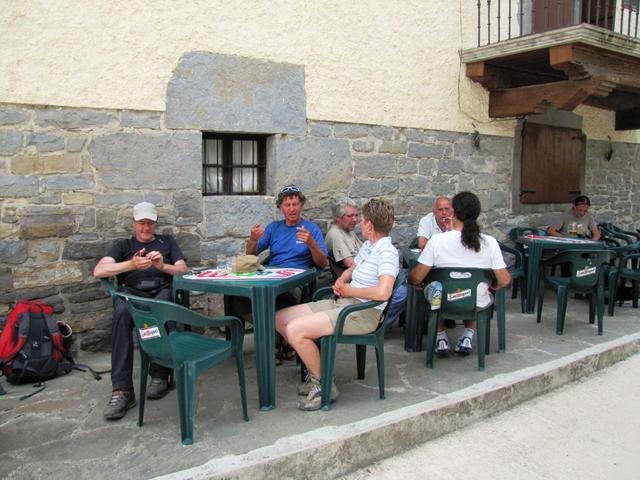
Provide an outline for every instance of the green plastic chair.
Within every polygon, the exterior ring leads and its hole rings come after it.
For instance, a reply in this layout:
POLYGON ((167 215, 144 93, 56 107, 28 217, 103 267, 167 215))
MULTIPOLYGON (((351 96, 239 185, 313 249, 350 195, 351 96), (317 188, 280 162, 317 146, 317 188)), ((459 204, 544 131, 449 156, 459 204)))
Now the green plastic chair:
MULTIPOLYGON (((426 317, 427 329, 426 362, 427 368, 433 368, 433 362, 435 354, 437 327, 438 321, 446 319, 461 320, 477 320, 477 335, 478 369, 482 372, 485 368, 485 355, 490 353, 490 322, 493 311, 493 304, 483 308, 476 307, 477 287, 479 283, 484 282, 490 285, 495 279, 492 269, 462 268, 432 268, 424 281, 426 285, 435 280, 443 284, 443 291, 440 309, 432 310, 427 302, 426 317)), ((504 336, 504 319, 498 325, 501 336, 504 336)), ((420 339, 422 336, 422 329, 419 325, 418 333, 420 339)))
MULTIPOLYGON (((640 294, 640 242, 628 246, 631 247, 628 252, 622 255, 615 270, 615 279, 611 282, 609 306, 609 314, 613 315, 615 305, 617 297, 617 291, 627 280, 631 280, 632 296, 632 308, 638 308, 638 302, 640 294)), ((622 305, 622 300, 619 304, 622 305)))
POLYGON ((525 313, 526 274, 524 255, 519 249, 507 245, 502 242, 498 242, 503 255, 505 254, 512 255, 515 262, 509 266, 508 269, 513 281, 512 288, 512 299, 517 297, 518 290, 520 290, 521 304, 521 312, 525 313))
POLYGON ((598 335, 603 335, 604 293, 604 281, 606 268, 611 255, 609 251, 603 250, 572 250, 559 253, 542 262, 542 267, 557 265, 566 263, 570 264, 570 276, 556 276, 548 275, 545 268, 540 269, 541 275, 538 293, 537 322, 540 324, 545 290, 545 285, 550 286, 556 293, 557 297, 556 334, 563 335, 569 290, 590 295, 589 318, 590 323, 594 323, 595 314, 597 309, 598 323, 598 335))
POLYGON ((193 419, 195 412, 195 390, 197 378, 201 373, 231 357, 236 357, 244 421, 248 421, 243 354, 243 346, 244 334, 241 320, 230 316, 211 318, 171 302, 139 297, 118 292, 117 295, 125 300, 134 320, 136 333, 139 341, 141 360, 140 393, 138 427, 143 425, 147 378, 151 362, 173 369, 176 382, 181 429, 182 443, 187 446, 193 443, 193 419), (167 322, 172 322, 201 327, 226 327, 232 332, 230 341, 212 338, 187 331, 168 330, 167 322))
MULTIPOLYGON (((367 334, 353 335, 346 335, 342 333, 346 319, 350 313, 379 305, 384 302, 374 301, 367 301, 345 307, 340 313, 337 320, 334 335, 323 336, 319 339, 320 343, 321 361, 322 409, 328 411, 330 407, 331 384, 334 375, 337 344, 356 344, 357 379, 365 379, 366 346, 374 346, 376 353, 379 393, 380 400, 385 399, 384 384, 384 334, 386 330, 384 322, 389 311, 390 300, 383 311, 383 319, 375 331, 367 334)), ((333 294, 332 287, 325 287, 316 291, 314 301, 333 294)), ((405 277, 405 273, 401 270, 394 283, 393 292, 401 285, 405 277)))

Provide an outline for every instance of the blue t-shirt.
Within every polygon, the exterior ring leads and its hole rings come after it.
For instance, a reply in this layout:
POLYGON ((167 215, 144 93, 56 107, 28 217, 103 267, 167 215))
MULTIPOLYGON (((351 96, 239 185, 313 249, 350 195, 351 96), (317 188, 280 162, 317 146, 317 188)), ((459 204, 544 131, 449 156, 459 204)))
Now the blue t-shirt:
POLYGON ((310 249, 305 243, 296 239, 297 230, 301 225, 310 232, 318 246, 326 255, 328 251, 321 232, 318 226, 307 220, 302 219, 299 223, 293 226, 287 226, 284 220, 276 221, 271 223, 266 227, 264 235, 259 240, 257 246, 258 254, 268 248, 270 252, 269 264, 279 266, 295 268, 312 268, 314 264, 310 249))

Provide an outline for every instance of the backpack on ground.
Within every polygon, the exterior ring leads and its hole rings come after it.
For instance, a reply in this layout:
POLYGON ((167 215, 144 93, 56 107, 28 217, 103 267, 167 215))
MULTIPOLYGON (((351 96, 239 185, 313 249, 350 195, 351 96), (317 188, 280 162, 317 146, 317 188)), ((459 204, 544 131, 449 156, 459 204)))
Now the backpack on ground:
POLYGON ((73 369, 84 371, 88 368, 98 381, 102 372, 96 372, 86 365, 76 364, 69 351, 71 336, 71 328, 63 322, 56 322, 53 318, 53 308, 48 303, 38 300, 23 300, 17 302, 16 306, 9 313, 5 324, 0 336, 0 369, 10 383, 17 384, 23 383, 42 382, 67 373, 73 369))

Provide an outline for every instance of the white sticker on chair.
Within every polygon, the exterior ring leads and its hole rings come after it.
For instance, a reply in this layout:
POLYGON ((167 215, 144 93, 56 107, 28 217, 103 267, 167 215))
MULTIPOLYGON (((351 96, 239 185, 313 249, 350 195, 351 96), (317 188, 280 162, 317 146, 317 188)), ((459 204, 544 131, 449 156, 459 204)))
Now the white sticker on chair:
POLYGON ((596 268, 595 266, 593 267, 588 267, 581 270, 577 270, 576 273, 576 277, 583 277, 592 275, 596 274, 596 268))
POLYGON ((471 272, 463 272, 453 271, 449 273, 450 278, 455 279, 467 279, 472 277, 472 276, 471 272))
POLYGON ((157 326, 153 326, 155 327, 151 327, 140 329, 139 328, 139 333, 141 340, 149 340, 155 338, 160 338, 161 336, 159 329, 157 326))
POLYGON ((468 290, 463 290, 452 293, 448 293, 447 296, 447 300, 451 302, 460 300, 464 298, 471 297, 472 293, 471 289, 466 289, 468 290))

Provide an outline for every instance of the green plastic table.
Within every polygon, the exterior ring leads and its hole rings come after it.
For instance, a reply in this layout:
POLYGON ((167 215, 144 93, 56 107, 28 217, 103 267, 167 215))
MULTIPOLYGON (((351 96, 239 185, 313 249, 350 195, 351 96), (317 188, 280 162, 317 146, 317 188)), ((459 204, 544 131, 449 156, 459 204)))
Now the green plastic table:
MULTIPOLYGON (((405 332, 404 347, 405 351, 412 352, 421 351, 422 340, 417 338, 416 331, 417 321, 424 321, 427 307, 423 292, 425 286, 408 285, 407 294, 407 301, 405 317, 405 332)), ((495 291, 495 299, 498 328, 498 352, 504 352, 506 348, 506 312, 505 314, 506 300, 505 289, 502 288, 495 291)), ((420 253, 419 249, 403 248, 402 251, 404 259, 411 270, 416 264, 420 253)))
POLYGON ((525 309, 526 313, 534 313, 535 305, 538 292, 540 272, 540 265, 544 251, 549 250, 559 251, 588 249, 592 250, 604 248, 602 242, 576 238, 544 236, 534 235, 528 235, 517 238, 515 241, 528 247, 527 276, 527 288, 525 309))
POLYGON ((266 411, 274 409, 276 405, 275 382, 276 378, 275 367, 275 308, 277 296, 292 289, 309 283, 316 279, 316 269, 310 269, 285 279, 254 279, 230 280, 208 279, 189 279, 182 276, 174 277, 173 285, 174 298, 189 298, 183 292, 193 291, 245 297, 250 299, 252 307, 259 401, 260 410, 266 411))

